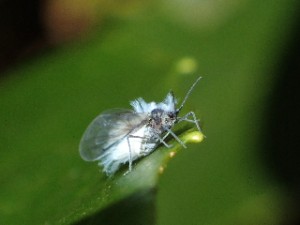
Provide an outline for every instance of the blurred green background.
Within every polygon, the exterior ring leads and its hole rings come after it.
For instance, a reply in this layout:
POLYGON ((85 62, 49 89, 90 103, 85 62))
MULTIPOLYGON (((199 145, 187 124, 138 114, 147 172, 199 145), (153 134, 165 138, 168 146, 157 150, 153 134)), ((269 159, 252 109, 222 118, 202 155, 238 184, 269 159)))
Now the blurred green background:
MULTIPOLYGON (((299 224, 299 154, 294 152, 297 148, 295 136, 299 114, 296 108, 298 100, 293 76, 299 72, 299 56, 296 52, 298 32, 298 2, 294 0, 277 1, 239 0, 215 1, 199 0, 179 1, 175 0, 137 1, 75 0, 22 1, 13 0, 0 3, 1 20, 0 83, 0 224, 78 224, 113 224, 108 220, 122 214, 123 207, 113 206, 118 202, 138 190, 137 185, 128 192, 107 191, 116 183, 107 182, 105 176, 98 172, 97 166, 80 160, 78 146, 81 136, 89 122, 106 108, 129 108, 129 101, 141 96, 147 101, 162 101, 170 88, 181 101, 189 87, 199 75, 203 77, 185 105, 183 112, 194 110, 200 119, 206 139, 201 144, 190 144, 169 162, 162 176, 147 182, 148 174, 143 177, 141 184, 155 190, 141 195, 138 201, 146 201, 129 212, 126 218, 119 217, 119 224, 225 224, 266 225, 299 224), (104 215, 103 221, 85 221, 89 216, 99 214, 104 215), (112 205, 115 214, 106 213, 105 208, 112 205)), ((144 164, 162 156, 155 152, 144 164)), ((135 185, 135 179, 122 185, 135 185)))

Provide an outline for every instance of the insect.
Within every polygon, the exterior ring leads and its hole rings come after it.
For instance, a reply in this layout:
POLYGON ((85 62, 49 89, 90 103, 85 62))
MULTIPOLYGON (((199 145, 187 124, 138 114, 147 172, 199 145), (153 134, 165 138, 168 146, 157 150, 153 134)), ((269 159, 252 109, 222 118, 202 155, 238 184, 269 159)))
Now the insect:
POLYGON ((175 124, 184 121, 190 122, 194 123, 199 131, 201 131, 198 121, 194 112, 191 111, 181 118, 178 115, 195 86, 202 77, 198 77, 188 91, 179 108, 176 109, 177 101, 172 91, 169 92, 164 100, 158 103, 154 102, 147 103, 144 99, 140 98, 130 102, 134 110, 124 109, 117 109, 105 111, 94 119, 87 128, 81 139, 79 149, 80 154, 83 160, 88 161, 99 161, 98 165, 103 167, 103 171, 109 176, 113 175, 119 168, 122 164, 129 163, 129 173, 132 169, 132 162, 137 159, 151 153, 161 143, 169 148, 171 146, 164 141, 170 135, 174 138, 185 148, 185 144, 179 139, 171 129, 175 124))

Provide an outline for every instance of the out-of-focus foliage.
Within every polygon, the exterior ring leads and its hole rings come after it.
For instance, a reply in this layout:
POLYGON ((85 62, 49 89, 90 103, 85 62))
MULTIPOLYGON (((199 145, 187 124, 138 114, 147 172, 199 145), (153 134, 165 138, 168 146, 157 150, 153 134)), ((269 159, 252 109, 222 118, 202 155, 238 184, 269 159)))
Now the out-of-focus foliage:
MULTIPOLYGON (((152 2, 127 11, 121 18, 106 15, 101 27, 84 41, 45 52, 38 57, 12 70, 0 82, 0 156, 1 160, 0 169, 0 224, 97 224, 110 224, 117 221, 122 224, 280 224, 289 214, 286 204, 288 199, 283 189, 266 170, 260 157, 262 150, 261 136, 265 134, 263 129, 265 104, 277 78, 274 74, 276 63, 287 41, 296 14, 293 9, 298 4, 294 1, 260 1, 256 0, 230 1, 165 1, 152 2), (191 144, 169 163, 158 185, 157 169, 174 149, 161 148, 135 165, 135 171, 127 177, 120 174, 109 180, 99 172, 96 165, 83 162, 78 155, 78 143, 85 128, 96 115, 109 108, 129 108, 128 101, 142 96, 147 101, 162 101, 170 88, 181 101, 190 85, 200 74, 203 78, 186 103, 182 113, 194 110, 201 120, 206 140, 200 144, 191 144)), ((192 140, 188 132, 180 137, 192 140)), ((176 142, 169 141, 177 148, 176 142)))

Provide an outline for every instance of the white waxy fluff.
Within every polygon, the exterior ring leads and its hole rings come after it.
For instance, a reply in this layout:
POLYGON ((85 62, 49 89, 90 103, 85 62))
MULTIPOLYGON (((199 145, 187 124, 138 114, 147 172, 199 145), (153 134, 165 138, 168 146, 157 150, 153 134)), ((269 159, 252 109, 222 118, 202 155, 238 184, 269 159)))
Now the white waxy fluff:
POLYGON ((161 143, 168 147, 170 146, 164 140, 168 135, 172 135, 184 148, 184 144, 171 130, 175 123, 183 121, 193 122, 200 132, 200 127, 194 113, 190 112, 178 120, 177 116, 195 85, 201 78, 200 76, 194 83, 187 93, 180 107, 176 109, 177 102, 172 92, 169 92, 164 100, 158 103, 153 102, 147 103, 143 98, 138 98, 130 103, 134 110, 122 109, 117 109, 105 111, 93 120, 84 133, 81 139, 79 149, 81 157, 87 161, 99 161, 99 165, 103 166, 103 171, 109 176, 114 174, 119 168, 123 164, 129 163, 129 172, 131 169, 133 161, 154 151, 157 145, 161 143), (190 115, 193 119, 189 119, 190 115))

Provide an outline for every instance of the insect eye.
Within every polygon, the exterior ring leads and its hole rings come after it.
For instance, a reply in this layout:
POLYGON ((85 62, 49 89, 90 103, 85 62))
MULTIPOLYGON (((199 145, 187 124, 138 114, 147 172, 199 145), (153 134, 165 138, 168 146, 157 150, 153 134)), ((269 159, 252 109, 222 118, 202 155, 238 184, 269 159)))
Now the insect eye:
POLYGON ((175 117, 174 113, 168 113, 168 117, 171 119, 174 119, 175 117))

